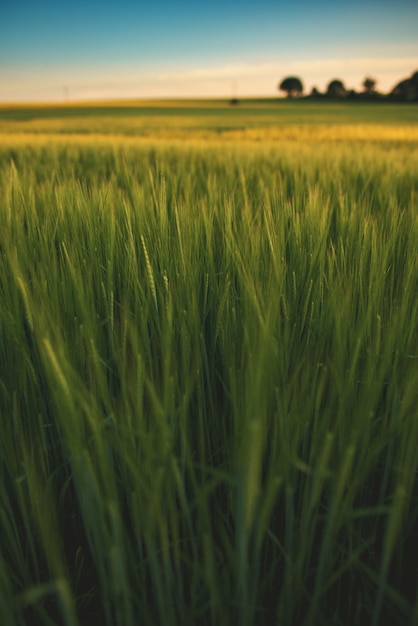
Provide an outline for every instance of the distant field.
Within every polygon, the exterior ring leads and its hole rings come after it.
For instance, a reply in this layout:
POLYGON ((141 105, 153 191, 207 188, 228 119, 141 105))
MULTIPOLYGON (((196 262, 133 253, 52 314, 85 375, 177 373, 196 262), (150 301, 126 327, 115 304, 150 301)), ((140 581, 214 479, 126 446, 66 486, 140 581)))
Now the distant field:
POLYGON ((361 103, 337 103, 289 102, 281 100, 250 100, 233 107, 226 101, 163 101, 130 103, 61 105, 51 106, 38 105, 0 106, 0 138, 4 141, 11 141, 14 137, 22 139, 22 134, 49 134, 50 141, 58 135, 70 135, 77 136, 90 135, 169 139, 214 139, 275 141, 288 138, 313 141, 325 139, 337 140, 352 139, 380 141, 395 140, 418 142, 418 107, 414 105, 404 105, 361 103))
POLYGON ((249 101, 236 107, 217 101, 0 108, 0 625, 15 626, 416 626, 418 621, 418 106, 249 101))

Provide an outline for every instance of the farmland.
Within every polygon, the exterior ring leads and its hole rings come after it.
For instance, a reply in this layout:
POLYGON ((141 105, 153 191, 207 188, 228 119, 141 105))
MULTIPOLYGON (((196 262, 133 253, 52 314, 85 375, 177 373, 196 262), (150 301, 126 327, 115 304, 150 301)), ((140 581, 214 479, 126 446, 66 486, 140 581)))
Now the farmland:
POLYGON ((418 108, 414 105, 253 101, 234 106, 218 101, 0 106, 0 622, 12 626, 105 624, 109 626, 231 624, 296 626, 382 624, 414 626, 418 621, 418 392, 418 108))

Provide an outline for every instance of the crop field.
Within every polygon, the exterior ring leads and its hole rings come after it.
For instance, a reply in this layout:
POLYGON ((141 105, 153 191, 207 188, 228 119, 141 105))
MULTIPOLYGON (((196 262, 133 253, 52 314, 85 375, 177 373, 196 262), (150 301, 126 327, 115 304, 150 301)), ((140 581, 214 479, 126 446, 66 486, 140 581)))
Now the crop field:
POLYGON ((418 109, 417 105, 253 101, 233 106, 221 101, 0 107, 0 623, 9 626, 358 626, 414 626, 418 625, 418 109))

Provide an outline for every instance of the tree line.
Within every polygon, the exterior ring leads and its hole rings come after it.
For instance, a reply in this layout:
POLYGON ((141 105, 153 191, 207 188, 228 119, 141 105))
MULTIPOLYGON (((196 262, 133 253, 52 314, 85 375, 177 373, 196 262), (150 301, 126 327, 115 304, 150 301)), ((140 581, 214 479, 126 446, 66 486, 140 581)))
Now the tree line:
MULTIPOLYGON (((376 90, 377 80, 371 77, 366 77, 362 83, 363 91, 359 92, 352 89, 348 90, 341 79, 332 79, 328 84, 325 92, 320 92, 315 86, 307 97, 321 99, 325 98, 334 99, 373 100, 387 100, 403 102, 418 102, 418 70, 408 78, 401 80, 387 95, 376 90)), ((278 86, 279 90, 286 93, 288 98, 304 97, 304 89, 302 80, 296 76, 288 76, 281 81, 278 86)))

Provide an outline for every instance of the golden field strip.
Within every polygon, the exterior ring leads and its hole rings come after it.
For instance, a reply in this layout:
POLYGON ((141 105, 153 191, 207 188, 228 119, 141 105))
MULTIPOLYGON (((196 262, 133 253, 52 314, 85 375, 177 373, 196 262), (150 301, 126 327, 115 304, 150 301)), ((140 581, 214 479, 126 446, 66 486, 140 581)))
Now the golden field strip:
POLYGON ((245 101, 237 106, 232 106, 224 101, 145 101, 101 103, 92 102, 67 105, 0 105, 0 141, 3 145, 15 142, 62 142, 67 139, 73 142, 103 142, 108 138, 118 143, 124 141, 130 144, 143 139, 164 140, 179 140, 277 143, 282 141, 319 142, 344 142, 348 141, 369 142, 402 142, 413 144, 418 142, 418 114, 416 105, 372 105, 317 103, 302 102, 293 104, 271 100, 259 101, 245 101))
MULTIPOLYGON (((311 143, 324 142, 343 142, 347 141, 364 142, 391 142, 411 144, 418 144, 418 128, 414 126, 345 125, 336 127, 330 126, 309 127, 303 126, 292 126, 281 129, 270 128, 266 129, 258 129, 228 130, 213 132, 207 130, 189 129, 187 139, 196 142, 240 142, 276 144, 285 141, 291 141, 311 143)), ((144 129, 140 127, 143 132, 136 135, 122 133, 115 129, 111 132, 101 132, 96 129, 80 132, 79 126, 73 131, 66 127, 62 129, 62 124, 28 125, 24 130, 11 128, 7 131, 0 130, 0 143, 4 146, 28 144, 44 145, 50 143, 63 144, 68 143, 84 145, 98 143, 103 144, 110 143, 132 145, 153 141, 184 141, 185 132, 177 129, 174 121, 172 129, 162 129, 158 127, 154 130, 148 126, 144 129)))

